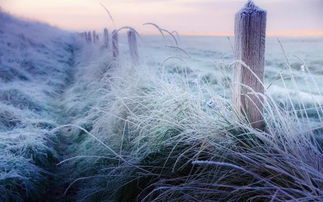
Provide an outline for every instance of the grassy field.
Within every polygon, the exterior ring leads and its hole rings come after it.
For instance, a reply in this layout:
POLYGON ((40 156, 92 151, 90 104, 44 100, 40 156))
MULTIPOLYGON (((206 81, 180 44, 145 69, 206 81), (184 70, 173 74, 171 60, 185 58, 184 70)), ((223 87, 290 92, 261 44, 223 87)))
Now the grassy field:
POLYGON ((79 36, 44 25, 22 21, 1 12, 0 18, 6 22, 0 29, 1 60, 0 117, 0 201, 9 201, 160 201, 319 201, 323 199, 322 96, 319 90, 321 81, 315 81, 320 72, 310 73, 323 63, 315 63, 315 68, 301 64, 284 62, 287 70, 276 76, 281 70, 278 62, 272 59, 268 61, 267 66, 277 67, 274 71, 270 67, 266 76, 266 85, 272 85, 264 95, 266 130, 262 131, 253 129, 245 118, 238 113, 231 103, 232 66, 234 62, 229 53, 211 52, 187 48, 182 50, 166 47, 170 42, 156 43, 149 47, 142 44, 140 65, 133 66, 129 60, 127 45, 121 40, 120 63, 116 66, 111 61, 111 50, 103 49, 100 44, 87 44, 79 36), (298 84, 300 75, 306 75, 304 83, 298 84), (215 55, 219 57, 212 63, 207 61, 215 55))

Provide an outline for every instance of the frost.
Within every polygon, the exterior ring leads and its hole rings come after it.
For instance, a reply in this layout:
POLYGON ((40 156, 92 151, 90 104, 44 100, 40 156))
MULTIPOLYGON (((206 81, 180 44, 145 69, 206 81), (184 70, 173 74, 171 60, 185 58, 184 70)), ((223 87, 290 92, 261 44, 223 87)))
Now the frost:
POLYGON ((50 139, 50 129, 57 126, 56 113, 57 109, 54 106, 53 100, 62 91, 68 80, 71 69, 72 47, 73 39, 72 34, 62 31, 44 24, 29 22, 15 18, 1 11, 0 14, 0 92, 0 201, 13 201, 38 200, 47 185, 48 172, 46 169, 54 165, 57 160, 57 156, 50 139))
POLYGON ((264 12, 266 11, 262 9, 256 5, 253 1, 254 0, 249 0, 245 5, 240 11, 240 13, 245 14, 250 14, 256 12, 264 12))
MULTIPOLYGON (((188 201, 197 199, 203 201, 227 200, 236 201, 261 196, 276 200, 305 200, 323 196, 320 186, 323 178, 321 170, 322 152, 314 138, 316 134, 321 134, 323 97, 319 89, 322 83, 321 58, 322 47, 310 53, 314 74, 309 74, 309 69, 292 60, 293 68, 286 72, 281 52, 274 49, 272 43, 268 43, 271 51, 266 66, 266 83, 271 82, 267 89, 265 113, 267 131, 254 130, 248 121, 237 112, 231 102, 232 66, 233 56, 227 41, 222 38, 184 37, 177 41, 179 45, 183 42, 185 47, 175 48, 164 44, 174 44, 174 39, 167 35, 163 37, 145 36, 140 48, 141 64, 136 66, 131 63, 127 44, 120 33, 119 44, 119 68, 112 68, 112 52, 101 48, 99 43, 89 45, 72 34, 46 25, 19 20, 0 12, 1 23, 0 33, 0 201, 40 201, 39 196, 50 186, 60 193, 64 193, 81 201, 113 201, 145 198, 149 201, 168 200, 188 201), (289 78, 277 80, 277 75, 281 76, 289 78), (293 85, 293 79, 297 79, 299 85, 293 85)), ((292 51, 305 50, 294 45, 307 46, 297 41, 289 44, 292 51)), ((250 1, 246 12, 260 10, 250 1)))

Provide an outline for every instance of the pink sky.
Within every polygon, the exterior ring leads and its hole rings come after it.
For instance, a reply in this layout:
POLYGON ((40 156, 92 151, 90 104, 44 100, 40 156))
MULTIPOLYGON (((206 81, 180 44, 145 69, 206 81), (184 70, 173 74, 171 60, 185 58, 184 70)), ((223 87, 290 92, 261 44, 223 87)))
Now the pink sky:
MULTIPOLYGON (((115 26, 119 27, 127 25, 132 26, 142 32, 147 33, 156 32, 150 27, 141 26, 146 22, 153 22, 161 26, 171 30, 177 30, 180 34, 205 35, 227 35, 232 34, 234 15, 237 10, 242 7, 246 0, 0 0, 0 4, 3 9, 15 15, 44 22, 66 29, 80 31, 90 29, 101 30, 104 26, 114 27, 104 10, 100 5, 100 1, 107 6, 115 20, 115 26)), ((268 11, 268 33, 272 35, 319 35, 323 36, 323 0, 255 0, 255 3, 268 11)))

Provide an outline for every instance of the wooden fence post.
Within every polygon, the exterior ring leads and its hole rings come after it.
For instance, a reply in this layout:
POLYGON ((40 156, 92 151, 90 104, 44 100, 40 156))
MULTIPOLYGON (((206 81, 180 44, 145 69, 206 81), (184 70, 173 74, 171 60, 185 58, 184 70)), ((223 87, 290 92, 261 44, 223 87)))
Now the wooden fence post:
POLYGON ((128 38, 129 50, 131 56, 132 62, 134 65, 138 65, 139 64, 139 60, 138 49, 137 45, 136 32, 134 30, 130 29, 127 34, 128 38))
POLYGON ((112 54, 114 62, 118 63, 116 62, 118 62, 119 54, 119 49, 118 38, 118 34, 117 30, 113 30, 112 35, 112 54))
POLYGON ((86 31, 84 32, 83 32, 85 40, 86 40, 87 43, 88 41, 88 36, 86 31))
POLYGON ((92 34, 92 39, 93 43, 96 43, 96 33, 93 29, 92 34))
POLYGON ((263 77, 264 77, 265 51, 266 25, 266 11, 259 8, 251 1, 249 0, 245 7, 236 14, 235 19, 235 56, 237 60, 241 61, 247 65, 247 67, 239 62, 235 67, 234 74, 233 101, 235 106, 249 121, 254 128, 264 130, 263 105, 263 99, 262 95, 264 94, 263 77))
POLYGON ((92 43, 91 31, 90 31, 87 33, 88 37, 88 42, 91 43, 92 43))
POLYGON ((103 34, 104 46, 105 48, 109 49, 109 33, 107 28, 104 28, 104 36, 103 34))

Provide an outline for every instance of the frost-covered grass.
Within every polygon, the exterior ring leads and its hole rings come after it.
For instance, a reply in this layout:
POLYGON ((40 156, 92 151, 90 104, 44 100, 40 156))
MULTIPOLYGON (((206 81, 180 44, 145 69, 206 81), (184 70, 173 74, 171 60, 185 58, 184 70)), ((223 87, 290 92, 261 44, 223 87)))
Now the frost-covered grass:
MULTIPOLYGON (((78 201, 99 201, 103 200, 120 201, 218 201, 257 200, 278 201, 282 200, 319 201, 323 198, 322 145, 322 106, 319 100, 295 100, 295 95, 288 93, 278 96, 268 93, 265 97, 265 109, 266 131, 254 130, 247 121, 236 112, 231 103, 229 72, 230 65, 216 65, 218 75, 198 73, 186 63, 165 63, 161 60, 154 63, 145 62, 139 66, 132 66, 124 59, 117 68, 110 67, 108 53, 95 54, 90 63, 79 61, 79 70, 76 75, 77 81, 65 92, 64 101, 65 110, 73 121, 70 125, 64 125, 54 130, 71 129, 67 133, 74 143, 69 149, 70 155, 59 165, 71 171, 65 174, 70 178, 70 183, 64 194, 74 194, 78 201)), ((314 80, 311 85, 317 85, 314 80)), ((322 94, 317 94, 318 99, 322 94)))
POLYGON ((48 177, 52 175, 51 170, 58 160, 57 153, 54 148, 54 141, 55 137, 50 132, 51 129, 56 127, 63 122, 58 119, 59 110, 57 109, 55 101, 70 80, 73 51, 73 39, 71 34, 43 24, 21 20, 0 11, 0 19, 1 23, 0 30, 0 201, 14 201, 39 200, 46 191, 49 185, 48 177))
POLYGON ((18 20, 4 13, 0 13, 1 22, 0 33, 0 201, 40 200, 45 191, 48 198, 58 194, 65 195, 67 200, 88 201, 225 201, 265 200, 318 201, 323 200, 322 144, 322 123, 323 114, 320 81, 315 81, 321 74, 319 69, 323 63, 315 58, 315 69, 305 64, 271 59, 267 63, 266 82, 265 107, 266 131, 254 130, 231 104, 231 75, 234 62, 229 54, 214 51, 188 48, 180 49, 172 45, 165 48, 156 43, 151 47, 140 47, 141 65, 131 66, 126 44, 120 43, 120 65, 111 64, 111 51, 95 45, 73 40, 72 35, 45 25, 18 20), (207 60, 214 57, 224 58, 211 62, 207 60), (73 45, 80 49, 75 52, 73 45), (71 66, 76 68, 74 73, 71 66))

